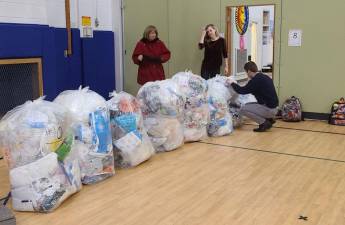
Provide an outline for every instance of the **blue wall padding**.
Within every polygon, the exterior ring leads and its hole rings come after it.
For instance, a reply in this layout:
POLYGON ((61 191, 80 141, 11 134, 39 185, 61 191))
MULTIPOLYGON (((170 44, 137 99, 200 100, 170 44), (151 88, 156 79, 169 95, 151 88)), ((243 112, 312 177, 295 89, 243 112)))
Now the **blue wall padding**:
POLYGON ((55 28, 44 25, 16 24, 0 23, 0 58, 17 58, 42 57, 43 83, 43 91, 48 100, 52 100, 62 91, 70 89, 76 89, 81 85, 88 86, 103 96, 106 97, 110 91, 114 90, 115 86, 115 70, 114 47, 114 34, 110 31, 95 31, 93 39, 81 39, 79 29, 72 29, 72 56, 65 58, 64 51, 67 47, 67 33, 65 28, 55 28))
POLYGON ((108 99, 109 93, 115 90, 115 60, 114 51, 110 51, 109 49, 114 50, 114 33, 110 31, 95 31, 93 39, 82 39, 83 57, 83 63, 84 85, 90 87, 90 89, 95 91, 107 99, 108 99))

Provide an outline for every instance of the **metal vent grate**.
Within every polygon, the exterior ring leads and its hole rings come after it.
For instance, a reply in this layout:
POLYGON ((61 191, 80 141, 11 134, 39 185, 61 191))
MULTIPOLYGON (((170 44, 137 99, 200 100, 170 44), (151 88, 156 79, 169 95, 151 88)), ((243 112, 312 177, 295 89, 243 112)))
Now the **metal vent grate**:
POLYGON ((28 100, 33 100, 37 98, 41 95, 41 82, 40 78, 39 69, 40 63, 16 63, 12 64, 0 64, 0 118, 8 111, 19 105, 23 104, 28 100))

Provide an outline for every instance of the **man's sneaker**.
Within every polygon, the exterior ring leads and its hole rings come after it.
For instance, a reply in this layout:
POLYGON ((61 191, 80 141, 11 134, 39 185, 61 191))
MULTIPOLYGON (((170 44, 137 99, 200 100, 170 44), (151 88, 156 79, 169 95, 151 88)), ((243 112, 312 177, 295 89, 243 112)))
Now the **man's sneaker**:
POLYGON ((260 124, 258 128, 253 129, 254 132, 263 132, 271 128, 272 127, 272 123, 268 120, 265 120, 265 122, 261 124, 260 124))

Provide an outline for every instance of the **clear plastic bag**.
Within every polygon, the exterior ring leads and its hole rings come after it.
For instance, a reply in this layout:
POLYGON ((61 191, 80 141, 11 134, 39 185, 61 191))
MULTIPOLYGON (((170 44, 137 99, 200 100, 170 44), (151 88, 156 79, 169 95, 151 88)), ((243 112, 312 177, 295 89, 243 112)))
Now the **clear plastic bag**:
POLYGON ((41 158, 45 155, 56 150, 61 144, 63 140, 63 133, 65 129, 65 116, 66 111, 63 107, 48 101, 44 101, 42 97, 34 101, 28 101, 8 112, 2 119, 0 125, 1 147, 4 151, 5 158, 6 158, 10 169, 31 163, 41 158))
POLYGON ((232 117, 229 111, 229 103, 234 93, 230 92, 227 87, 226 83, 230 78, 223 76, 217 76, 207 81, 208 87, 208 101, 210 113, 210 122, 208 125, 208 132, 209 136, 223 136, 232 133, 233 129, 233 124, 232 117))
POLYGON ((54 102, 60 104, 64 106, 71 112, 67 114, 68 124, 79 122, 88 123, 89 119, 90 113, 95 111, 100 108, 106 108, 106 102, 104 98, 95 92, 90 90, 89 90, 88 86, 82 89, 81 87, 77 90, 67 90, 60 93, 54 100, 54 102))
POLYGON ((81 89, 80 87, 79 90, 70 90, 60 93, 54 101, 55 102, 64 106, 69 109, 67 114, 68 120, 75 134, 75 138, 79 141, 78 148, 80 151, 80 166, 83 184, 92 184, 103 180, 114 175, 114 163, 112 147, 112 142, 110 125, 109 112, 107 108, 105 99, 101 96, 87 88, 81 89))
POLYGON ((186 103, 184 109, 183 119, 184 131, 184 138, 186 142, 197 141, 203 139, 207 137, 207 126, 209 119, 209 110, 207 102, 207 82, 200 76, 196 75, 189 71, 184 72, 180 72, 176 74, 172 77, 172 80, 177 83, 182 93, 186 98, 186 103))
POLYGON ((146 83, 139 91, 137 97, 139 101, 144 120, 144 126, 156 151, 171 151, 183 145, 184 141, 183 128, 182 124, 183 118, 183 111, 185 103, 185 97, 181 92, 177 84, 171 80, 166 80, 146 83))
POLYGON ((80 176, 75 176, 78 172, 79 166, 77 162, 74 163, 74 166, 70 167, 72 165, 65 166, 58 162, 58 156, 56 153, 52 152, 38 160, 29 164, 10 170, 11 191, 13 202, 13 208, 18 211, 27 211, 50 212, 57 208, 64 200, 77 191, 81 190, 80 176), (71 171, 67 169, 71 167, 71 171), (66 172, 70 172, 69 176, 66 172))
POLYGON ((20 211, 31 211, 48 212, 52 211, 56 208, 68 197, 81 189, 81 181, 78 157, 74 157, 73 134, 66 131, 66 126, 65 121, 66 111, 61 105, 46 101, 41 98, 32 102, 29 101, 22 105, 17 107, 6 114, 1 121, 0 126, 1 145, 0 148, 5 150, 5 156, 9 166, 11 189, 14 209, 20 211))
POLYGON ((115 166, 124 168, 127 167, 134 167, 147 160, 155 153, 154 149, 150 140, 144 127, 142 115, 139 102, 135 97, 125 92, 116 93, 115 91, 110 94, 111 99, 107 103, 110 113, 110 119, 112 134, 114 149, 115 166))

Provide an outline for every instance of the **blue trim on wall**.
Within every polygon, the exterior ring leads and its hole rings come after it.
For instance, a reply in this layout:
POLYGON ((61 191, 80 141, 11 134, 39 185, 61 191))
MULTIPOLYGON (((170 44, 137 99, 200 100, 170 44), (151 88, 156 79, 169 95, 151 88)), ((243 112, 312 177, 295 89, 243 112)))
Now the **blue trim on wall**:
POLYGON ((114 48, 114 36, 112 31, 95 31, 93 39, 81 39, 79 29, 72 29, 72 56, 65 58, 64 51, 67 47, 67 34, 66 29, 50 27, 47 25, 23 24, 18 24, 0 23, 0 58, 17 58, 42 57, 43 83, 43 90, 44 94, 48 100, 52 100, 62 91, 69 89, 77 89, 80 85, 87 86, 104 96, 107 97, 109 92, 115 89, 115 71, 114 48))

